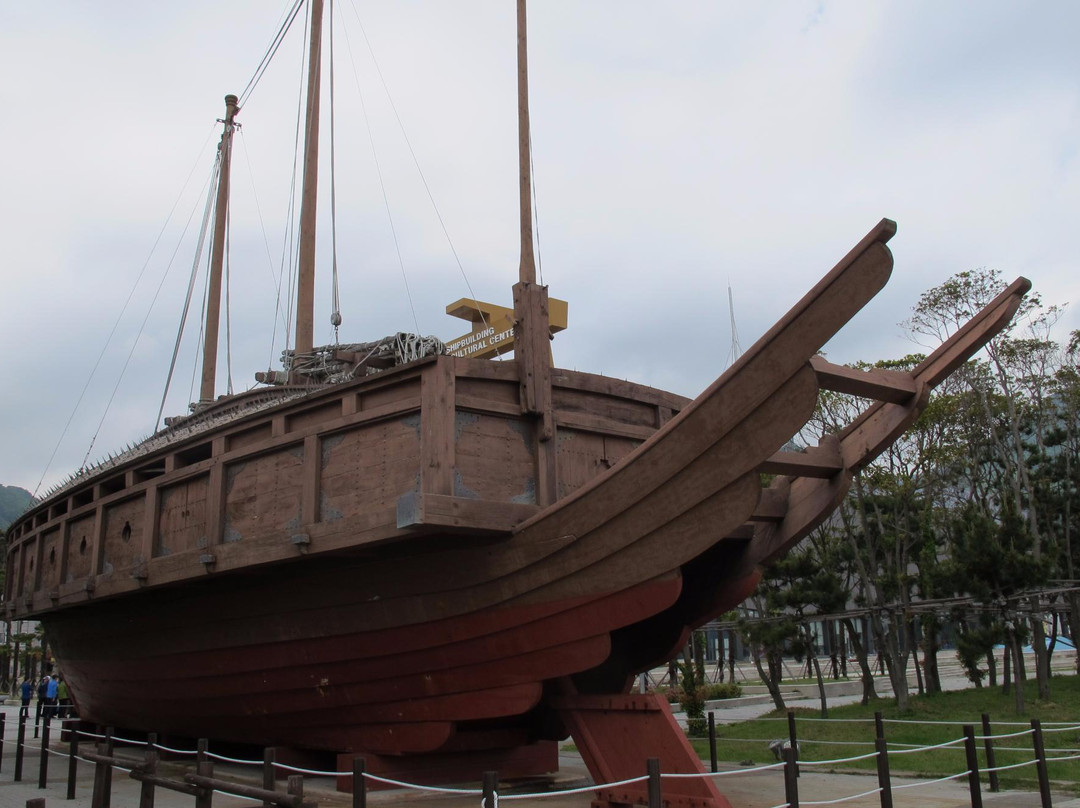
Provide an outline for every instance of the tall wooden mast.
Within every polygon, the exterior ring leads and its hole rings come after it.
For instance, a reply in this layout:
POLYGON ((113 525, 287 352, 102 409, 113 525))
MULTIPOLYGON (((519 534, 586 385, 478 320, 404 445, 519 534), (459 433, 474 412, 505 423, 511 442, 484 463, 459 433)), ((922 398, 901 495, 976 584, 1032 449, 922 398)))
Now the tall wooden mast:
POLYGON ((223 260, 228 211, 232 137, 235 127, 234 120, 238 110, 238 97, 231 94, 225 97, 226 111, 224 127, 219 146, 219 172, 209 281, 200 395, 200 403, 207 403, 213 400, 215 395, 216 367, 218 349, 223 260))
POLYGON ((556 492, 553 413, 552 409, 550 332, 547 288, 537 284, 533 241, 532 213, 531 152, 528 96, 527 19, 525 0, 517 0, 518 68, 519 192, 521 248, 519 268, 519 281, 513 288, 515 328, 515 357, 519 371, 521 410, 537 416, 537 504, 544 506, 554 501, 556 492))
POLYGON ((533 236, 531 194, 531 144, 528 85, 527 17, 525 0, 518 0, 517 7, 518 112, 519 158, 520 261, 519 266, 519 282, 524 283, 536 283, 536 276, 533 236))
POLYGON ((314 287, 316 232, 316 208, 318 177, 318 154, 321 70, 321 41, 324 0, 312 0, 310 30, 304 167, 300 225, 300 242, 295 352, 298 356, 313 351, 314 287))

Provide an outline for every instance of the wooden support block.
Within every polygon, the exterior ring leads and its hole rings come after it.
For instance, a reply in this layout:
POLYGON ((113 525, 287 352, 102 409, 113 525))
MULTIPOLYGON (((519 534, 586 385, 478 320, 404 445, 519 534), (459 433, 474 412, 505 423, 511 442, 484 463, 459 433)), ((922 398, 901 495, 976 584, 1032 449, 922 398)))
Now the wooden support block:
POLYGON ((897 404, 904 404, 912 400, 918 390, 912 374, 902 372, 877 369, 860 370, 831 363, 820 356, 811 357, 810 362, 818 378, 819 385, 824 389, 897 404))
POLYGON ((815 447, 803 452, 789 452, 783 451, 775 453, 758 468, 763 473, 791 475, 797 477, 810 477, 828 479, 843 470, 844 466, 840 455, 835 447, 815 447))

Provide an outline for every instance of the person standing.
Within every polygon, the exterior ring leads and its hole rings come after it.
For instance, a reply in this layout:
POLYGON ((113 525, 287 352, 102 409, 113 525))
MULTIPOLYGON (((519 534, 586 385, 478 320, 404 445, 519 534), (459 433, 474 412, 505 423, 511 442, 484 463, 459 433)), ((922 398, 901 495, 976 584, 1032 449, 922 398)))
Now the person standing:
POLYGON ((45 715, 50 718, 55 717, 56 711, 56 706, 58 702, 58 677, 47 677, 46 698, 46 702, 45 715))
POLYGON ((29 706, 34 692, 34 688, 28 677, 25 675, 21 687, 21 713, 28 716, 29 706))
POLYGON ((37 688, 37 697, 35 717, 35 728, 40 722, 43 709, 47 702, 47 691, 50 678, 47 674, 39 682, 37 688))
POLYGON ((63 677, 58 677, 58 690, 59 718, 64 719, 70 717, 70 710, 71 700, 67 684, 63 677))

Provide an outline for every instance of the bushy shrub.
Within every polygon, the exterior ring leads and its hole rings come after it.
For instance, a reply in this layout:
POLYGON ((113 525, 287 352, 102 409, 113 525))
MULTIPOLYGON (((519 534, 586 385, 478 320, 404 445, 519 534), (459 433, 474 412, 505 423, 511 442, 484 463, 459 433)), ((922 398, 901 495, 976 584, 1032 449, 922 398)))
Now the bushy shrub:
POLYGON ((733 682, 723 682, 721 683, 713 683, 705 685, 706 694, 705 696, 706 700, 718 700, 734 698, 741 696, 741 686, 733 682))

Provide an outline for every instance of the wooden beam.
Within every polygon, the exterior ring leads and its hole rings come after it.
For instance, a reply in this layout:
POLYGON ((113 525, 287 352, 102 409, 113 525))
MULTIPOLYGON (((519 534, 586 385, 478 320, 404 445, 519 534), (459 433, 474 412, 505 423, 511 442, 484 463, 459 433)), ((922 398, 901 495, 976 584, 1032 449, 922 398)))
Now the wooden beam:
POLYGON ((160 518, 161 506, 160 489, 156 484, 152 484, 146 489, 144 501, 143 522, 143 531, 141 539, 141 547, 139 557, 143 563, 140 567, 139 572, 145 572, 147 564, 152 557, 153 559, 160 518))
POLYGON ((399 498, 397 505, 397 528, 428 526, 467 529, 474 533, 507 533, 540 510, 537 505, 497 502, 436 495, 410 493, 399 498))
POLYGON ((915 380, 909 373, 879 369, 861 370, 831 363, 820 356, 813 356, 810 362, 818 378, 819 384, 823 389, 901 405, 910 402, 917 392, 915 380))
POLYGON ((420 445, 421 461, 421 490, 426 494, 453 495, 455 452, 455 380, 453 359, 441 356, 436 363, 426 368, 421 377, 420 445))
POLYGON ((758 505, 750 518, 751 522, 781 522, 787 513, 788 503, 786 488, 782 491, 772 488, 763 489, 758 505))
POLYGON ((840 454, 834 445, 829 447, 814 447, 802 452, 781 451, 774 454, 757 469, 762 473, 829 479, 844 469, 840 454))

